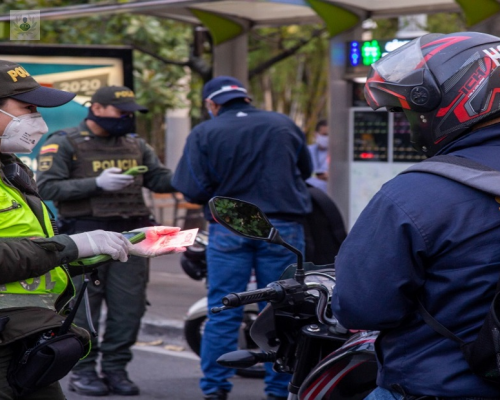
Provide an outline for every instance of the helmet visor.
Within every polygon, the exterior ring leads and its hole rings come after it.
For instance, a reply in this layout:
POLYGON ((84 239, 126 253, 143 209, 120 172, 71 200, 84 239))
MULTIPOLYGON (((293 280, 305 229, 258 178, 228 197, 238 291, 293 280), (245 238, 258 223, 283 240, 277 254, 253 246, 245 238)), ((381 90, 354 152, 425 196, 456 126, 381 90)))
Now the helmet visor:
POLYGON ((421 38, 417 38, 385 56, 372 66, 386 82, 397 83, 409 75, 414 71, 423 67, 426 66, 425 60, 422 54, 420 42, 421 38))

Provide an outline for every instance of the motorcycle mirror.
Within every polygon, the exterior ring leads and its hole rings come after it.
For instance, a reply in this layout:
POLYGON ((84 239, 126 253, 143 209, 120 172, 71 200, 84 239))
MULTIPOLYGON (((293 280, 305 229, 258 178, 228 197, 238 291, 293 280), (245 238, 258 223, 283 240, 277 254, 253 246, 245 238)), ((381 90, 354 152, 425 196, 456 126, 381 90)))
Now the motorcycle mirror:
POLYGON ((209 207, 215 221, 237 234, 251 239, 262 240, 281 245, 288 249, 297 255, 297 268, 295 278, 299 283, 304 283, 303 258, 302 253, 297 249, 285 242, 280 236, 278 231, 272 224, 264 213, 254 204, 241 200, 227 197, 215 196, 209 200, 209 207))
POLYGON ((216 196, 209 201, 209 205, 212 215, 217 222, 239 235, 254 239, 270 241, 273 239, 271 234, 278 231, 273 230, 273 226, 264 213, 256 205, 241 200, 225 197, 216 196))

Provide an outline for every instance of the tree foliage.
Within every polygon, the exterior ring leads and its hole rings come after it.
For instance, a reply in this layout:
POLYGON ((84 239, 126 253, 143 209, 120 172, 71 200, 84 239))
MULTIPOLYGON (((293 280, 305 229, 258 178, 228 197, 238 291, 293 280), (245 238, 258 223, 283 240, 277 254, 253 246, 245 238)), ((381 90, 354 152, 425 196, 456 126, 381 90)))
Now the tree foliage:
MULTIPOLYGON (((149 114, 138 116, 138 130, 155 148, 160 155, 164 153, 164 114, 167 109, 190 107, 193 125, 201 120, 201 88, 204 82, 211 78, 212 71, 211 44, 209 38, 199 43, 200 36, 194 36, 195 28, 189 25, 169 20, 136 14, 124 13, 112 15, 99 15, 61 20, 45 20, 41 25, 41 43, 93 45, 128 45, 134 48, 134 71, 135 89, 138 101, 151 109, 149 114)), ((328 53, 328 40, 323 27, 291 26, 289 27, 260 29, 251 32, 249 60, 250 84, 256 106, 279 111, 288 115, 309 131, 318 118, 326 116, 328 53)), ((100 2, 91 0, 4 0, 0 7, 2 13, 15 10, 81 5, 100 2)), ((127 1, 114 1, 121 4, 127 1)))
MULTIPOLYGON (((164 154, 164 116, 167 109, 189 107, 190 86, 185 84, 186 72, 182 65, 189 53, 189 46, 192 40, 192 26, 169 20, 134 14, 123 14, 107 15, 57 20, 45 20, 40 26, 40 43, 47 44, 109 45, 128 45, 134 48, 148 46, 153 49, 155 55, 162 58, 175 60, 180 64, 166 63, 142 51, 134 51, 134 72, 135 90, 138 102, 149 108, 150 113, 138 116, 138 132, 155 147, 159 155, 164 154)), ((48 7, 69 6, 96 3, 96 1, 54 0, 5 0, 0 7, 3 13, 17 9, 40 9, 48 7)))
POLYGON ((249 60, 250 84, 255 104, 265 109, 281 112, 289 116, 307 132, 312 133, 317 120, 321 118, 326 118, 327 111, 328 81, 329 49, 327 32, 323 26, 293 26, 260 29, 251 32, 249 43, 249 60), (273 58, 280 61, 273 64, 269 63, 273 58))
MULTIPOLYGON (((444 34, 463 31, 467 30, 465 18, 462 13, 436 13, 427 15, 427 25, 421 28, 431 33, 442 33, 444 34)), ((399 28, 399 22, 398 18, 389 18, 387 19, 377 19, 376 21, 377 27, 372 31, 374 39, 390 39, 395 37, 399 28)))
MULTIPOLYGON (((151 113, 138 116, 138 130, 155 148, 159 155, 164 154, 164 116, 167 109, 189 107, 193 125, 202 120, 201 87, 212 75, 212 48, 209 35, 203 33, 203 29, 171 20, 130 13, 121 13, 113 15, 100 15, 62 20, 46 20, 41 23, 41 44, 128 45, 134 49, 134 71, 135 89, 138 101, 150 109, 151 113)), ((254 104, 258 107, 287 114, 310 135, 317 121, 327 117, 329 46, 328 35, 323 25, 299 26, 293 25, 284 27, 253 29, 249 35, 249 82, 254 104)), ((0 6, 0 12, 7 14, 9 10, 38 9, 99 3, 99 0, 4 0, 0 6)), ((446 33, 465 29, 465 23, 461 14, 443 13, 428 16, 428 31, 446 33)), ((398 19, 377 20, 377 27, 372 34, 374 38, 382 39, 394 37, 398 29, 398 19)), ((126 0, 118 0, 114 3, 126 3, 126 0)))

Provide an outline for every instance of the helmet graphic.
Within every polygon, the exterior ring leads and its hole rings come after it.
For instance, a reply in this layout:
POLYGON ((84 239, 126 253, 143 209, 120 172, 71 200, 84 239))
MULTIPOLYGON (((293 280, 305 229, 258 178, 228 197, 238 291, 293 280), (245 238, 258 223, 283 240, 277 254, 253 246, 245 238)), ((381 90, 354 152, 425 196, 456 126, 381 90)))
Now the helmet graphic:
POLYGON ((443 147, 470 131, 473 125, 500 115, 500 37, 474 32, 461 32, 450 34, 428 34, 414 40, 384 57, 372 65, 365 86, 365 95, 369 105, 374 109, 386 107, 388 111, 403 111, 410 122, 412 143, 415 148, 428 156, 432 156, 443 147))

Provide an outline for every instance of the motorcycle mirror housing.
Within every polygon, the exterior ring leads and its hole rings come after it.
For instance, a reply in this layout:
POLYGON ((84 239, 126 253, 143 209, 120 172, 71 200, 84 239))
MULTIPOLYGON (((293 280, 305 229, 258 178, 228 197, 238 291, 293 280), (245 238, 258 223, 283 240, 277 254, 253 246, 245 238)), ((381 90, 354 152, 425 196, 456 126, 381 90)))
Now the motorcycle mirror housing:
POLYGON ((220 224, 241 236, 244 236, 252 239, 263 240, 272 242, 275 235, 280 236, 266 216, 258 207, 251 203, 231 198, 218 196, 212 198, 209 202, 209 207, 213 217, 220 224))
POLYGON ((280 236, 278 231, 272 224, 264 213, 254 204, 241 200, 228 197, 216 196, 209 200, 209 207, 213 217, 217 222, 238 235, 257 240, 262 240, 281 245, 288 249, 297 255, 297 269, 295 279, 301 283, 304 283, 303 259, 302 253, 297 249, 285 242, 280 236))

